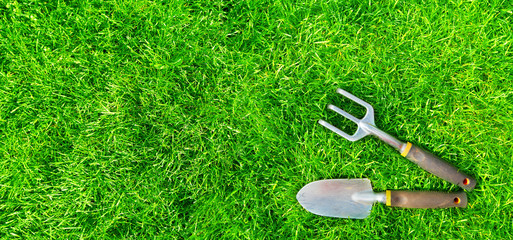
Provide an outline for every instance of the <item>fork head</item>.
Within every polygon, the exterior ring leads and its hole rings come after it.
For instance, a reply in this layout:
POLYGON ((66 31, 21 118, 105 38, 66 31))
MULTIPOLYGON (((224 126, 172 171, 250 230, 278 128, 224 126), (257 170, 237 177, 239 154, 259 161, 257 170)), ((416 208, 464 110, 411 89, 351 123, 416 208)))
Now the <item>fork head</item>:
POLYGON ((374 111, 372 106, 368 103, 360 99, 348 92, 344 90, 339 88, 336 92, 342 95, 365 107, 366 111, 365 116, 361 119, 357 118, 336 106, 329 104, 327 108, 341 115, 354 122, 359 126, 356 131, 352 136, 346 133, 322 119, 318 121, 319 124, 325 127, 343 137, 350 141, 356 141, 370 134, 371 133, 367 131, 361 127, 361 123, 363 122, 367 124, 374 125, 374 111))

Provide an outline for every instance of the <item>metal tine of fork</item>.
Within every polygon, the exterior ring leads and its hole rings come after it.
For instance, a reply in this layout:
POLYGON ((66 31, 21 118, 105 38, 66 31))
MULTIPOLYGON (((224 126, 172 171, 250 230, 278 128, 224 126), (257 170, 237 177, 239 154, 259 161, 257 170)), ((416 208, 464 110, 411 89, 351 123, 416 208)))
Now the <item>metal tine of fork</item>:
MULTIPOLYGON (((342 89, 339 88, 335 91, 338 93, 350 99, 366 108, 367 111, 365 115, 361 120, 364 120, 369 123, 373 125, 374 125, 374 110, 372 106, 368 103, 357 97, 346 91, 342 89)), ((340 114, 345 116, 344 114, 340 113, 340 114)))
POLYGON ((325 121, 321 119, 322 120, 318 120, 318 123, 323 126, 334 132, 352 142, 356 141, 368 135, 368 133, 361 128, 359 127, 355 133, 354 135, 350 135, 344 132, 336 127, 325 121))
POLYGON ((351 138, 351 135, 349 135, 336 127, 325 121, 321 119, 322 120, 318 120, 318 123, 323 126, 334 132, 343 137, 347 139, 351 138))
POLYGON ((356 123, 357 125, 360 121, 360 119, 358 119, 352 115, 345 111, 339 108, 338 107, 331 104, 328 105, 328 109, 329 109, 336 112, 337 113, 343 116, 356 123))

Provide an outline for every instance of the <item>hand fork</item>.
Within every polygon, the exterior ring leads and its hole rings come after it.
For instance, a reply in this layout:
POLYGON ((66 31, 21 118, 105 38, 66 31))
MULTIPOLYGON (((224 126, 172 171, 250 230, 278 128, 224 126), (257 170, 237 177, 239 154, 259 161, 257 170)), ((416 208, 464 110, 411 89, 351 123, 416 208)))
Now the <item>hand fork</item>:
POLYGON ((356 141, 368 135, 374 135, 400 152, 402 156, 417 164, 421 168, 447 181, 457 185, 467 190, 471 190, 475 187, 476 181, 469 176, 461 172, 455 167, 437 157, 423 149, 412 144, 410 142, 404 143, 400 141, 376 127, 374 120, 374 111, 372 106, 368 103, 356 97, 350 93, 342 89, 337 89, 337 93, 338 93, 352 100, 366 108, 367 111, 365 115, 362 119, 358 119, 345 111, 333 105, 329 104, 328 109, 332 110, 354 122, 358 125, 357 131, 352 136, 346 133, 322 119, 318 121, 319 124, 325 127, 350 141, 356 141))

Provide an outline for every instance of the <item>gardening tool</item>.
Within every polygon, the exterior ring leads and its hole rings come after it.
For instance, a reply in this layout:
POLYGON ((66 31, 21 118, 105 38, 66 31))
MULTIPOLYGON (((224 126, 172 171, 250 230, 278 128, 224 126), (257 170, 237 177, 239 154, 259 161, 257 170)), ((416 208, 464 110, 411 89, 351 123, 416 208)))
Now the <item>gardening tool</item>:
POLYGON ((352 100, 366 108, 367 111, 365 115, 362 119, 358 119, 345 111, 333 105, 328 105, 328 109, 332 110, 341 115, 356 123, 358 127, 356 131, 353 135, 349 135, 327 122, 321 119, 318 123, 341 136, 351 141, 356 141, 368 135, 374 135, 400 152, 402 156, 417 164, 423 169, 447 181, 457 185, 467 190, 471 190, 475 187, 476 181, 471 177, 461 172, 455 167, 444 161, 434 155, 423 149, 414 145, 410 142, 404 143, 400 141, 381 130, 376 127, 374 121, 374 111, 372 106, 368 103, 356 97, 350 93, 342 89, 337 89, 337 93, 338 93, 352 100))
POLYGON ((318 215, 331 217, 361 219, 366 218, 370 213, 374 202, 380 202, 392 207, 415 208, 449 208, 456 207, 465 208, 467 204, 467 197, 464 191, 454 193, 432 192, 397 191, 389 190, 379 193, 374 193, 369 179, 364 178, 362 179, 339 179, 323 180, 312 182, 304 186, 298 193, 296 197, 300 204, 308 211, 318 215))

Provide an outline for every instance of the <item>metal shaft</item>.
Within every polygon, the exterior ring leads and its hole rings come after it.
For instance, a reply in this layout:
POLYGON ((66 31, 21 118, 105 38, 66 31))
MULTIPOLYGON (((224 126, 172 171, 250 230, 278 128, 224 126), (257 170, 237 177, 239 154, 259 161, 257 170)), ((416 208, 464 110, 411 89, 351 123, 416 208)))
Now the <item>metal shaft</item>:
POLYGON ((385 142, 396 149, 397 151, 402 152, 406 146, 406 144, 402 142, 371 124, 361 121, 358 124, 360 128, 361 127, 367 132, 377 137, 381 140, 385 142))
POLYGON ((375 202, 385 203, 386 201, 386 197, 385 192, 375 193, 371 190, 369 191, 365 191, 354 193, 351 197, 353 201, 366 204, 371 204, 371 205, 375 202))

